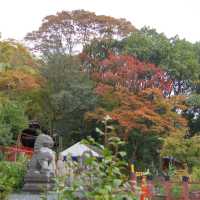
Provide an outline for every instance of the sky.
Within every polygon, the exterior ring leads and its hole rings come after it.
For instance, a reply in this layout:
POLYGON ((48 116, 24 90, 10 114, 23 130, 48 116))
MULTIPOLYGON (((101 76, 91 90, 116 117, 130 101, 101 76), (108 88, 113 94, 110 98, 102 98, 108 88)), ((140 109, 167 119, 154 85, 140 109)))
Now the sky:
POLYGON ((0 0, 0 32, 3 38, 12 38, 18 40, 22 40, 27 33, 38 29, 41 24, 42 20, 45 16, 55 14, 60 11, 65 10, 69 10, 82 9, 95 12, 97 14, 109 15, 118 18, 125 18, 130 21, 136 28, 140 28, 144 26, 149 26, 156 29, 159 32, 164 32, 168 37, 172 37, 178 35, 182 38, 184 38, 192 42, 200 41, 200 0, 0 0))

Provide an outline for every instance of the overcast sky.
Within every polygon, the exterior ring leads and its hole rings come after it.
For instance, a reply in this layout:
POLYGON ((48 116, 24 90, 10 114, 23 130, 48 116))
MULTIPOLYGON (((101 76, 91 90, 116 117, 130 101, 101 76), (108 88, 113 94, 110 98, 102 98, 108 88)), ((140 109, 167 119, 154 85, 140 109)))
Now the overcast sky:
POLYGON ((55 14, 59 11, 66 10, 83 9, 96 12, 98 14, 108 15, 119 18, 125 18, 133 23, 136 28, 140 28, 146 25, 157 29, 158 32, 164 32, 169 37, 174 36, 177 34, 181 37, 193 42, 200 41, 200 0, 0 0, 0 31, 2 34, 3 38, 12 38, 20 40, 24 37, 26 33, 37 29, 41 23, 41 21, 46 15, 55 14))

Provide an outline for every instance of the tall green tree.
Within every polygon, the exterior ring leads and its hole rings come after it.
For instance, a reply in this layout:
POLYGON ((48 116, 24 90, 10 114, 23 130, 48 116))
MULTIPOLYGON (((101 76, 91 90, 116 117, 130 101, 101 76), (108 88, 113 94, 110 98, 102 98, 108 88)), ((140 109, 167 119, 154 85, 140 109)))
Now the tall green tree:
POLYGON ((25 107, 20 103, 16 101, 5 100, 3 97, 4 100, 0 102, 0 145, 9 145, 17 140, 17 137, 20 132, 25 128, 28 126, 28 120, 25 114, 25 107))
POLYGON ((189 130, 188 136, 190 136, 190 137, 195 135, 199 135, 200 133, 200 95, 196 93, 193 93, 187 98, 186 103, 188 105, 188 109, 184 112, 184 114, 188 120, 189 130))
POLYGON ((173 90, 176 95, 190 92, 192 89, 193 81, 198 79, 200 74, 200 65, 197 46, 183 39, 183 40, 176 36, 172 38, 167 38, 163 33, 157 33, 155 29, 152 29, 144 27, 139 31, 135 32, 129 37, 123 40, 124 49, 124 53, 130 54, 140 59, 141 60, 150 62, 160 66, 161 67, 166 70, 167 74, 173 81, 173 90))
POLYGON ((127 155, 129 160, 133 161, 135 165, 138 170, 142 170, 149 169, 153 172, 155 169, 159 169, 160 165, 160 150, 162 147, 163 139, 157 135, 155 134, 146 134, 146 135, 142 133, 138 130, 133 130, 130 134, 127 141, 126 146, 127 155))
POLYGON ((86 74, 81 70, 81 66, 78 58, 76 57, 68 56, 60 54, 56 54, 48 58, 48 62, 46 66, 42 69, 42 75, 46 78, 47 82, 47 86, 43 95, 43 111, 48 118, 50 128, 52 132, 56 131, 64 136, 64 140, 69 142, 76 138, 79 139, 84 127, 83 120, 83 116, 86 111, 92 110, 94 106, 96 101, 96 97, 93 93, 93 84, 86 74))
POLYGON ((200 150, 200 146, 199 141, 200 143, 200 138, 199 136, 195 136, 190 138, 185 138, 184 135, 185 137, 184 133, 180 132, 175 132, 165 139, 164 144, 161 151, 161 156, 171 156, 175 158, 183 163, 187 164, 187 165, 189 168, 190 169, 195 166, 199 166, 200 162, 199 163, 200 150))
POLYGON ((145 27, 140 30, 136 31, 122 41, 122 42, 124 46, 124 52, 128 54, 132 55, 141 60, 150 62, 160 66, 161 65, 165 65, 167 61, 166 59, 170 54, 171 48, 171 44, 169 39, 162 33, 159 34, 155 29, 151 29, 147 27, 145 27))

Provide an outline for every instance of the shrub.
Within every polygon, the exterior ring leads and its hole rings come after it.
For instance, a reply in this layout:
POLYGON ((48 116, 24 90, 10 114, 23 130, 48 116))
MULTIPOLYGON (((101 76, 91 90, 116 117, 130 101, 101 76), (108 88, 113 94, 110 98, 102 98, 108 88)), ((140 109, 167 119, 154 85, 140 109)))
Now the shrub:
POLYGON ((192 172, 190 176, 191 181, 200 181, 200 167, 199 166, 196 166, 192 167, 192 172))
POLYGON ((1 190, 3 190, 5 194, 7 194, 13 191, 18 191, 20 190, 23 184, 23 179, 25 174, 26 168, 27 163, 25 158, 20 157, 18 161, 16 162, 0 161, 0 186, 1 190))
POLYGON ((124 152, 118 152, 118 154, 113 155, 111 151, 107 148, 102 148, 103 160, 98 160, 93 157, 88 157, 84 159, 83 169, 75 163, 71 163, 72 167, 75 172, 73 180, 69 187, 64 187, 64 183, 66 183, 66 179, 70 176, 62 177, 59 181, 57 178, 57 185, 56 190, 59 195, 59 200, 69 199, 73 200, 77 199, 77 194, 80 199, 97 200, 106 200, 104 199, 115 200, 129 199, 133 200, 135 198, 135 194, 132 194, 131 189, 129 182, 129 178, 126 172, 127 170, 127 163, 123 160, 124 152))
MULTIPOLYGON (((96 200, 103 200, 107 199, 112 200, 121 200, 125 199, 130 200, 136 200, 136 195, 132 193, 129 181, 128 168, 128 164, 125 160, 126 153, 121 151, 119 147, 123 146, 125 144, 117 137, 111 136, 105 131, 97 130, 106 137, 105 142, 105 147, 95 142, 92 138, 88 138, 85 142, 90 144, 94 146, 100 150, 102 154, 102 158, 103 159, 99 160, 94 157, 88 157, 84 158, 82 170, 78 165, 79 170, 75 170, 76 172, 72 182, 68 187, 64 187, 65 179, 63 183, 58 181, 57 184, 57 192, 59 195, 59 200, 70 199, 70 200, 77 199, 77 194, 81 199, 96 200)), ((105 130, 108 129, 106 121, 110 119, 106 116, 104 120, 106 126, 105 130)), ((72 167, 73 171, 78 166, 73 165, 72 167)))
POLYGON ((173 198, 177 199, 181 197, 181 193, 182 189, 181 186, 175 185, 172 187, 172 192, 171 190, 172 196, 173 198))
POLYGON ((0 103, 0 145, 7 146, 5 145, 10 145, 13 141, 13 139, 17 140, 17 134, 21 132, 21 130, 27 126, 28 124, 28 120, 26 116, 25 115, 24 106, 20 105, 22 104, 16 101, 6 101, 2 103, 0 103))

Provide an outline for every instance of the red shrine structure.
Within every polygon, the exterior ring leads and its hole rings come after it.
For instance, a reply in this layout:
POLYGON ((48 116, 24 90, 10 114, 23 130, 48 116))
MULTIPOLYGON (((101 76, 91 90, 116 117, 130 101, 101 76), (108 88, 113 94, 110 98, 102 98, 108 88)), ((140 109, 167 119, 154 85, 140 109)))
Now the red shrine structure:
POLYGON ((29 127, 28 128, 23 130, 21 134, 20 133, 17 139, 16 144, 16 145, 6 147, 0 146, 0 151, 3 155, 5 158, 5 160, 12 161, 16 161, 17 157, 20 155, 25 155, 30 158, 32 157, 35 140, 38 135, 37 129, 40 129, 40 127, 38 123, 34 121, 29 123, 29 127))

